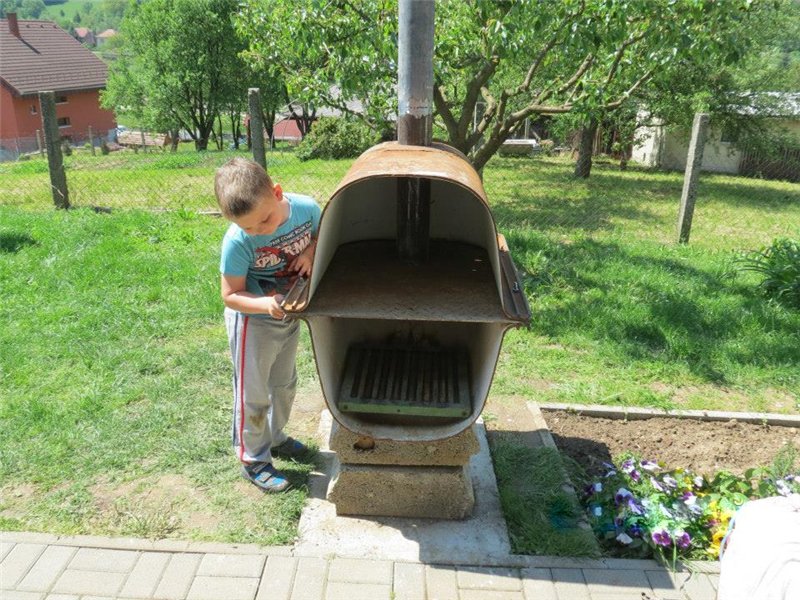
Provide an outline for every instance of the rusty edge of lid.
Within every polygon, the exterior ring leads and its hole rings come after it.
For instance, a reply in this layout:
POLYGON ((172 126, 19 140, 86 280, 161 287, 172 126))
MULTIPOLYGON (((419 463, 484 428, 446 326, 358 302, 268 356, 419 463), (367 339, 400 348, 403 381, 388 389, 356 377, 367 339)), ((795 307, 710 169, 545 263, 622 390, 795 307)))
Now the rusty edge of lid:
MULTIPOLYGON (((500 260, 502 293, 501 308, 508 318, 517 326, 526 325, 530 319, 530 311, 524 292, 519 285, 519 278, 503 236, 497 233, 497 227, 491 212, 481 178, 464 154, 452 147, 441 143, 435 143, 429 147, 404 145, 395 142, 387 142, 371 147, 359 156, 337 186, 323 210, 322 219, 333 201, 346 189, 363 180, 379 177, 386 178, 421 177, 452 182, 470 191, 484 206, 497 236, 500 260)), ((310 286, 299 279, 288 293, 283 306, 287 313, 301 313, 308 307, 310 286)))

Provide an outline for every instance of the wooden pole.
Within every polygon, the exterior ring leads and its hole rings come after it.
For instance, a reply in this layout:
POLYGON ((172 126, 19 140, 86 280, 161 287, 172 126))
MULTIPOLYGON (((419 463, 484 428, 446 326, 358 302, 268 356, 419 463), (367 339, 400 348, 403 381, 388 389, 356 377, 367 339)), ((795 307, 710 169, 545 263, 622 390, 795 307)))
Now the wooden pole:
POLYGON ((44 133, 53 200, 56 207, 66 209, 70 207, 66 176, 60 142, 60 135, 56 115, 55 96, 53 91, 39 92, 42 123, 44 133))
POLYGON ((688 243, 690 234, 699 178, 702 162, 707 129, 710 116, 706 113, 696 113, 694 119, 690 144, 687 157, 687 161, 678 220, 678 243, 688 243))
POLYGON ((142 147, 142 152, 146 154, 146 142, 144 130, 142 129, 140 132, 141 141, 142 147))
POLYGON ((88 134, 89 142, 91 146, 91 151, 93 156, 96 156, 96 153, 94 145, 94 139, 92 126, 88 126, 88 134))
POLYGON ((253 160, 266 169, 266 159, 264 139, 264 126, 262 116, 260 93, 260 88, 248 88, 248 104, 251 145, 251 151, 253 156, 253 160))

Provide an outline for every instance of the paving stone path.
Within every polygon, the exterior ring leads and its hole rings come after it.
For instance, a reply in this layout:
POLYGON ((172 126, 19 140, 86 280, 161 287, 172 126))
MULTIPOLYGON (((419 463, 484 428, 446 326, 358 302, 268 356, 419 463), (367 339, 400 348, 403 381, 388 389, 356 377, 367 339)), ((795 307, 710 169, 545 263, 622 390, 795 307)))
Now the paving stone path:
POLYGON ((673 573, 650 560, 581 560, 564 558, 511 556, 504 566, 440 565, 384 560, 371 560, 324 556, 298 556, 292 547, 272 547, 93 537, 85 536, 65 537, 43 534, 0 532, 0 600, 95 600, 112 599, 213 600, 714 600, 718 581, 716 566, 700 563, 694 572, 673 573))

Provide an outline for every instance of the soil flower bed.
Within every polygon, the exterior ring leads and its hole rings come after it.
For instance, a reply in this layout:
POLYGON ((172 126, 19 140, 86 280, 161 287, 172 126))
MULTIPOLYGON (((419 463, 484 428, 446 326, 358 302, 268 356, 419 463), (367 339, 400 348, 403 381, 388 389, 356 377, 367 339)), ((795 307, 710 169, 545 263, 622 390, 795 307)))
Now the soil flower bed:
MULTIPOLYGON (((597 452, 583 455, 576 447, 600 447, 598 432, 607 431, 603 425, 624 429, 630 423, 616 420, 580 417, 558 413, 547 418, 561 452, 579 463, 575 483, 593 529, 605 552, 613 556, 636 558, 657 556, 671 563, 679 559, 717 559, 733 514, 748 500, 800 492, 800 471, 796 466, 797 449, 793 443, 796 433, 793 428, 771 428, 772 437, 782 440, 769 463, 742 469, 733 464, 729 468, 704 472, 668 464, 659 457, 659 443, 643 449, 639 438, 631 437, 628 448, 639 445, 635 453, 607 446, 605 450, 615 458, 598 461, 597 452), (576 437, 565 422, 576 418, 588 420, 594 433, 592 441, 576 437)), ((744 449, 765 446, 755 437, 750 440, 728 438, 728 445, 746 444, 744 449)), ((656 425, 649 420, 636 423, 637 429, 652 428, 656 425)), ((692 446, 693 440, 690 434, 680 441, 681 446, 692 446)), ((710 452, 707 464, 717 465, 719 456, 710 452)), ((723 431, 730 430, 731 423, 712 424, 723 431)), ((764 433, 764 426, 753 426, 752 434, 764 433)), ((680 422, 676 426, 691 429, 691 423, 680 422)))

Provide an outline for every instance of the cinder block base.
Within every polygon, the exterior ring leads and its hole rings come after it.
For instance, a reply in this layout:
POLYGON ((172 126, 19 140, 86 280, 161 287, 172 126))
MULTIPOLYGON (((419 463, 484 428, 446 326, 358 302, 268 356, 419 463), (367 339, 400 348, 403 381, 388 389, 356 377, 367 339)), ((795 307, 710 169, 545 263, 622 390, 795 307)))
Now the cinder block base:
POLYGON ((400 466, 339 464, 335 469, 327 498, 335 505, 337 515, 381 516, 442 519, 464 519, 471 514, 475 500, 468 466, 455 467, 449 466, 400 466))
POLYGON ((468 464, 471 456, 479 451, 480 446, 475 430, 475 425, 452 437, 434 442, 407 442, 392 440, 366 440, 360 436, 342 427, 334 420, 331 429, 329 448, 336 453, 341 463, 354 465, 361 464, 394 465, 459 466, 468 464))

